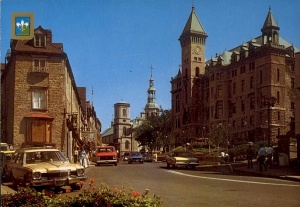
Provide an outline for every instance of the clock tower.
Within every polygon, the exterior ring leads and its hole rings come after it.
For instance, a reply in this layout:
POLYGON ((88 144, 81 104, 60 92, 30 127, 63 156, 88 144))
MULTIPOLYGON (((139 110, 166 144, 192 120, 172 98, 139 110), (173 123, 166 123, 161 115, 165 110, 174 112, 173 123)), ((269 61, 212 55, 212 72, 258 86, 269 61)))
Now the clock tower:
POLYGON ((201 78, 205 72, 205 44, 207 35, 197 15, 194 6, 192 10, 181 35, 180 35, 179 39, 181 46, 181 67, 178 74, 171 80, 172 88, 172 108, 176 129, 177 139, 182 139, 182 144, 193 140, 191 139, 198 137, 201 132, 201 124, 199 106, 201 102, 201 95, 200 90, 201 78))

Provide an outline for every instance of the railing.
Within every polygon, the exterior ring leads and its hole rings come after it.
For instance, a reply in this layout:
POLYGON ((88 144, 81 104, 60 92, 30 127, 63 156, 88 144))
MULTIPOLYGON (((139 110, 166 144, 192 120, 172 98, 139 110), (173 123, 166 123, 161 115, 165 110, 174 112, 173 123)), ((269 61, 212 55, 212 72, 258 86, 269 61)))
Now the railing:
POLYGON ((48 67, 33 67, 31 72, 42 73, 48 73, 49 72, 47 68, 48 67))

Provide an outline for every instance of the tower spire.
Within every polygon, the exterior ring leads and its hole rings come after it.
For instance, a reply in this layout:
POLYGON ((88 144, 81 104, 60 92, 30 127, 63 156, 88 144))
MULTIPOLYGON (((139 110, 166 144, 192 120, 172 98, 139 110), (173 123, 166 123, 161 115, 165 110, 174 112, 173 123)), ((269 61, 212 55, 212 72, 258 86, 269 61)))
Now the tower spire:
POLYGON ((149 87, 147 91, 148 95, 147 103, 145 107, 146 118, 147 117, 149 117, 149 115, 154 114, 158 114, 159 108, 158 104, 156 104, 156 98, 155 96, 156 90, 154 86, 154 79, 152 75, 152 70, 155 68, 152 65, 149 67, 151 71, 151 75, 149 81, 149 87))

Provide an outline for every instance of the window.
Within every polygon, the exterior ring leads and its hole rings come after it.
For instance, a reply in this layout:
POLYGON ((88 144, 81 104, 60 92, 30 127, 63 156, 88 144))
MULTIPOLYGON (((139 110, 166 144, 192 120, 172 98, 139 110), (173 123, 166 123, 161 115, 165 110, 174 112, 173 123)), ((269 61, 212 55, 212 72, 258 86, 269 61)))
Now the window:
POLYGON ((255 62, 250 62, 249 65, 249 71, 256 69, 255 68, 255 62))
POLYGON ((126 117, 127 116, 127 112, 126 109, 123 109, 123 116, 126 117))
POLYGON ((280 118, 280 111, 278 111, 277 114, 277 120, 280 120, 281 116, 280 118))
POLYGON ((244 112, 245 110, 245 101, 243 100, 241 100, 241 111, 244 112))
POLYGON ((250 109, 254 109, 255 107, 255 99, 256 98, 252 97, 250 99, 250 109))
POLYGON ((243 79, 241 85, 241 90, 244 91, 245 83, 245 81, 243 79))
POLYGON ((219 98, 222 97, 222 85, 218 85, 217 88, 217 95, 219 98))
POLYGON ((291 78, 291 89, 294 89, 295 87, 295 78, 291 78))
POLYGON ((46 42, 45 39, 46 39, 45 35, 35 35, 34 40, 34 46, 37 47, 44 47, 46 46, 46 42))
POLYGON ((44 59, 34 59, 33 62, 33 71, 36 72, 46 72, 46 60, 44 59))
POLYGON ((217 118, 221 118, 223 114, 223 105, 221 101, 220 100, 217 104, 217 113, 216 111, 217 115, 217 118))
POLYGON ((232 89, 234 95, 235 93, 236 95, 236 83, 233 83, 233 91, 232 89))
POLYGON ((211 106, 211 117, 214 117, 214 106, 211 106))
POLYGON ((281 92, 277 91, 277 98, 276 96, 277 100, 276 102, 279 104, 280 102, 280 93, 281 92))
POLYGON ((262 77, 263 79, 262 75, 263 76, 262 74, 262 70, 260 70, 260 83, 262 83, 262 77))
POLYGON ((196 75, 198 78, 200 73, 199 72, 199 67, 196 67, 196 75))
POLYGON ((280 81, 280 71, 281 70, 277 69, 277 81, 280 81))
POLYGON ((293 102, 291 102, 291 109, 294 110, 295 108, 295 103, 293 102))
POLYGON ((125 125, 123 128, 123 135, 126 136, 127 136, 127 129, 125 125))
POLYGON ((128 150, 129 148, 130 143, 127 139, 125 142, 125 149, 128 150))
POLYGON ((242 74, 246 72, 246 67, 244 66, 243 65, 240 69, 240 73, 242 74))
POLYGON ((46 109, 46 92, 44 91, 35 91, 33 92, 32 93, 32 108, 35 109, 46 109))
POLYGON ((250 88, 253 89, 254 85, 254 77, 252 75, 250 78, 250 88))

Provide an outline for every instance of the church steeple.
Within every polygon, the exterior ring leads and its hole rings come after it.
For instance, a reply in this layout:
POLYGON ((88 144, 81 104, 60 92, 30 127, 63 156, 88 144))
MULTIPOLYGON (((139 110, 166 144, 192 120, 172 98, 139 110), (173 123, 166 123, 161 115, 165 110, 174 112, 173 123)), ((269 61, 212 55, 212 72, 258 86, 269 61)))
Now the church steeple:
POLYGON ((205 40, 207 36, 207 35, 198 17, 197 16, 194 6, 193 5, 192 10, 188 19, 181 35, 179 39, 181 43, 181 45, 183 45, 185 40, 186 40, 186 37, 191 36, 191 35, 201 37, 205 40))
POLYGON ((266 18, 262 29, 261 29, 263 41, 263 44, 275 43, 278 44, 279 42, 279 31, 280 29, 272 14, 271 7, 269 7, 269 11, 266 18))
POLYGON ((152 76, 152 72, 153 68, 151 64, 150 68, 151 70, 151 75, 149 81, 149 87, 147 91, 148 95, 147 103, 145 107, 145 109, 146 117, 147 117, 152 114, 158 114, 159 110, 159 107, 157 103, 156 105, 156 99, 155 94, 156 96, 156 90, 154 86, 154 78, 152 76))

